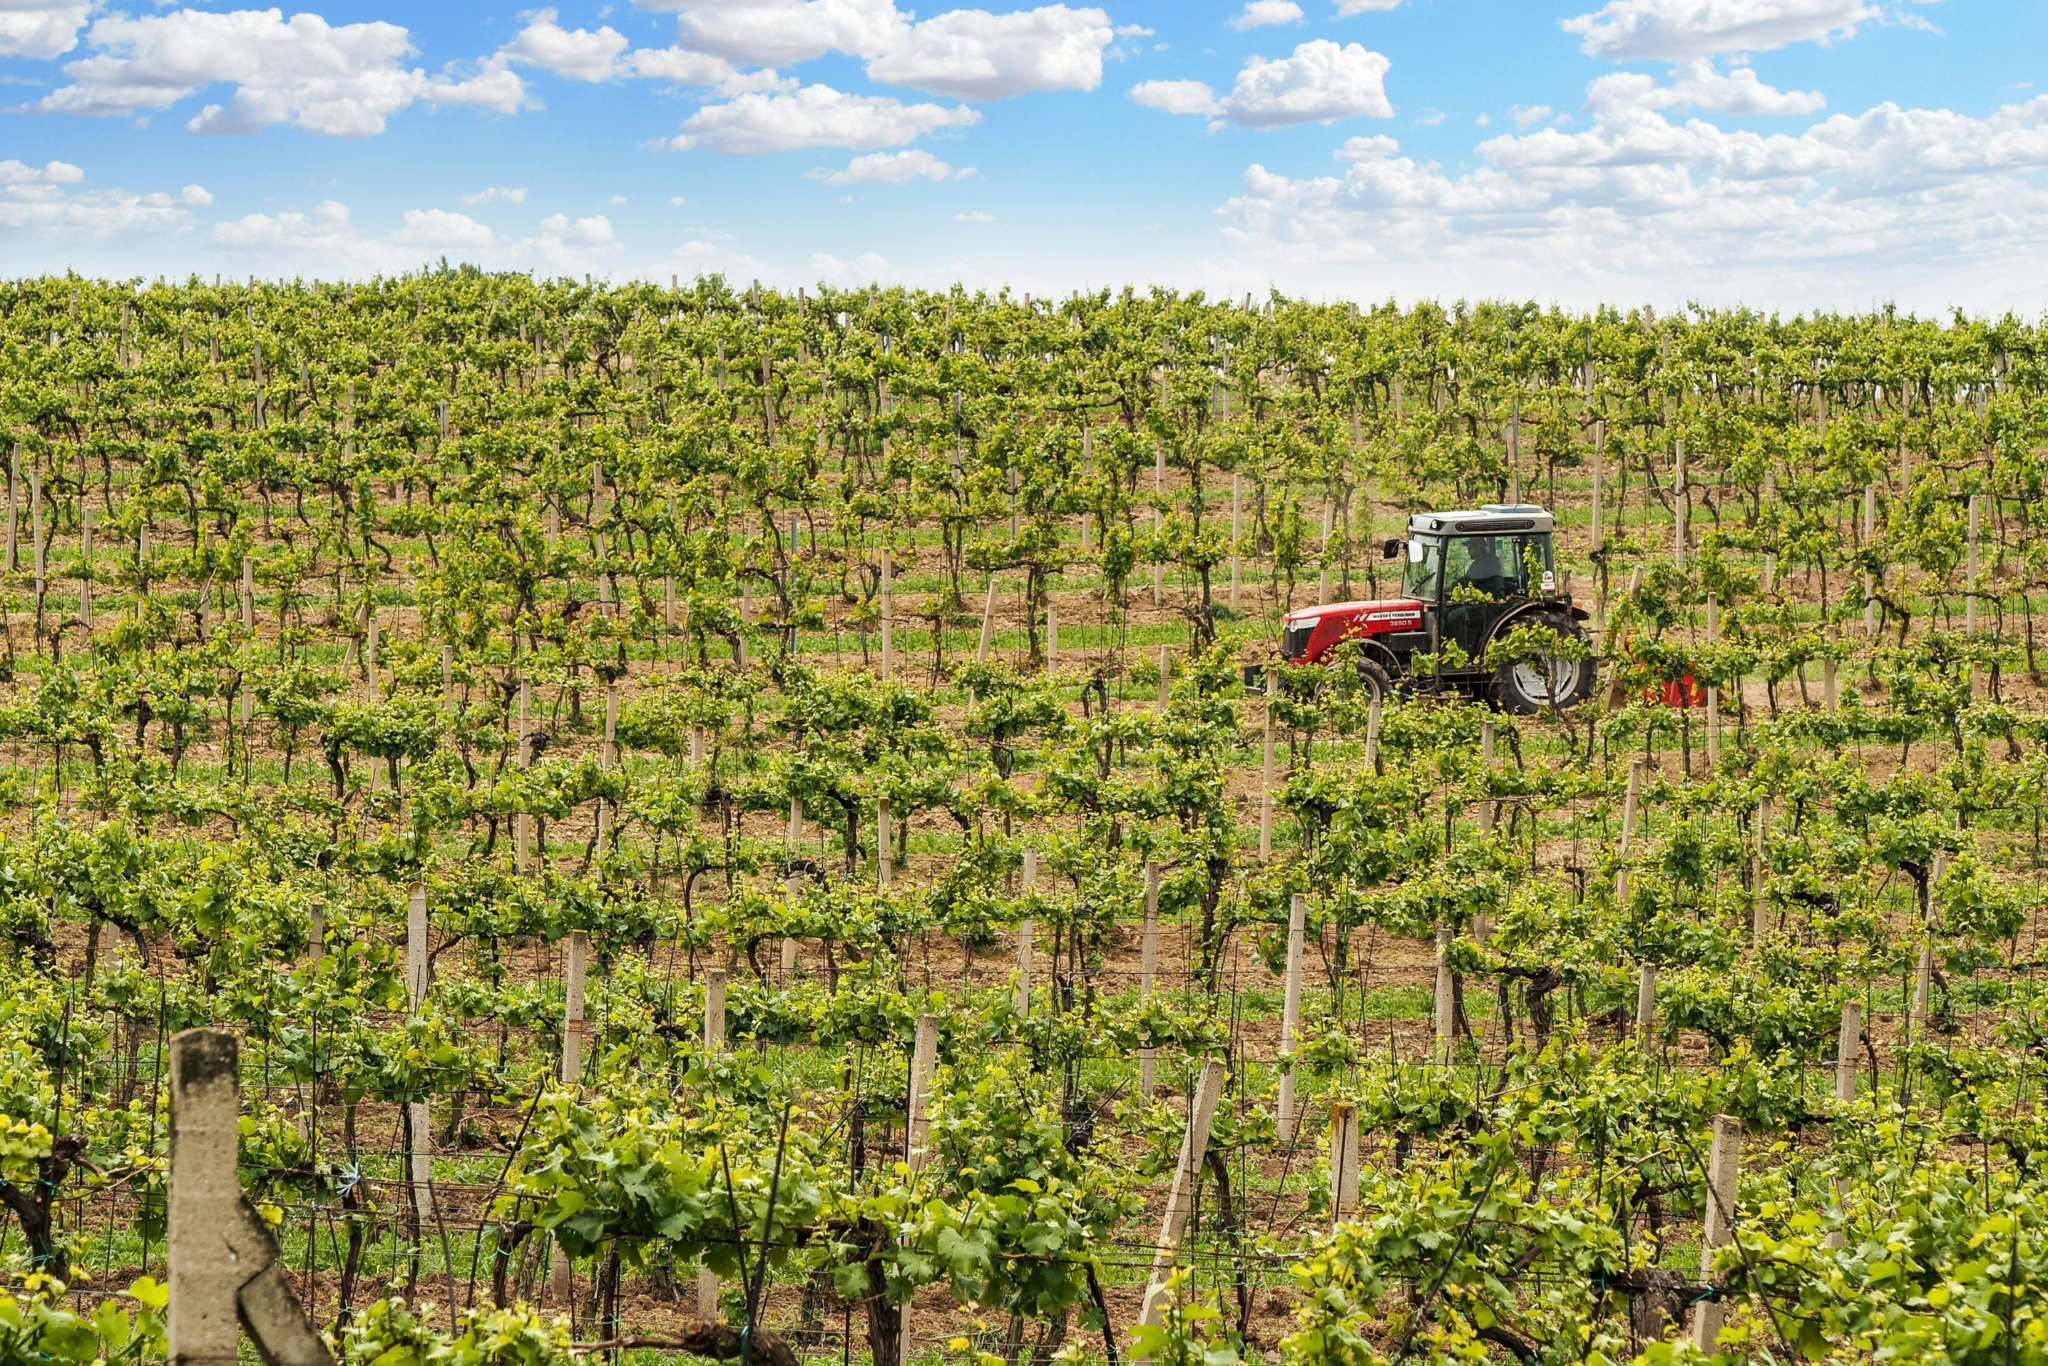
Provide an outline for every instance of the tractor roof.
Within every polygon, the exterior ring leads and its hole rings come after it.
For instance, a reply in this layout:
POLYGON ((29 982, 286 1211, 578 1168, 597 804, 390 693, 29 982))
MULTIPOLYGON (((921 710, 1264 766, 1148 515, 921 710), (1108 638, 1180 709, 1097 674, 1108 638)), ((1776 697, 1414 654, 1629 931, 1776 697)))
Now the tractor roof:
POLYGON ((1417 513, 1409 517, 1408 528, 1410 534, 1460 534, 1547 533, 1554 531, 1554 517, 1546 508, 1530 504, 1487 504, 1478 509, 1417 513))

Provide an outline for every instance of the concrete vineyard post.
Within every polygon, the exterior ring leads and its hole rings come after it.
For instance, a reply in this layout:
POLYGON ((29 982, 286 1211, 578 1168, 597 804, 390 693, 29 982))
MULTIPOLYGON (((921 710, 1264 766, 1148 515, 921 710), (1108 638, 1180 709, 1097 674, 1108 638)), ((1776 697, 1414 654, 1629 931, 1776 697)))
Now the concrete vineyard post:
MULTIPOLYGON (((1710 1275, 1706 1251, 1732 1243, 1743 1130, 1740 1119, 1724 1114, 1714 1116, 1706 1176, 1708 1197, 1705 1217, 1701 1271, 1703 1281, 1710 1275)), ((1702 1300, 1696 1308, 1693 1329, 1694 1345, 1702 1351, 1713 1351, 1718 1342, 1724 1319, 1724 1307, 1716 1301, 1702 1300)))
POLYGON ((254 582, 253 557, 244 554, 241 567, 240 608, 242 626, 247 631, 254 631, 254 582))
POLYGON ((1188 1126, 1165 1209, 1142 1310, 1141 1323, 1157 1327, 1164 1319, 1166 1282, 1176 1262, 1179 1245, 1186 1228, 1216 1112, 1227 1073, 1224 1063, 1213 1058, 1205 1061, 1190 1107, 1188 1126))
POLYGON ((1333 1225, 1357 1209, 1359 1181, 1359 1129, 1357 1104, 1349 1101, 1334 1101, 1331 1106, 1330 1195, 1333 1225))
POLYGON ((1437 1064, 1446 1065, 1452 1060, 1455 1028, 1455 1009, 1453 976, 1449 960, 1451 929, 1441 924, 1435 928, 1435 963, 1433 1055, 1437 1064))
POLYGON ((1823 682, 1824 710, 1831 714, 1837 711, 1839 707, 1838 670, 1837 661, 1831 657, 1823 661, 1823 682))
POLYGON ((1305 940, 1306 895, 1296 892, 1291 898, 1287 941, 1279 1063, 1280 1071, 1279 1096, 1275 1119, 1275 1137, 1282 1142, 1292 1141, 1295 1129, 1295 1080, 1292 1056, 1300 1027, 1302 964, 1305 940))
MULTIPOLYGON (((1496 731, 1496 723, 1492 715, 1482 718, 1481 735, 1481 749, 1483 766, 1490 773, 1494 763, 1496 731)), ((1480 829, 1490 833, 1494 826, 1494 802, 1482 795, 1479 805, 1480 829)))
MULTIPOLYGON (((1141 943, 1140 993, 1141 1003, 1149 1000, 1153 992, 1158 958, 1158 918, 1161 870, 1157 859, 1147 859, 1145 863, 1145 885, 1144 918, 1141 943)), ((1155 1048, 1143 1046, 1139 1052, 1140 1082, 1140 1096, 1148 1097, 1152 1095, 1155 1076, 1155 1048)))
POLYGON ((407 934, 407 982, 408 1006, 416 1013, 425 999, 429 985, 428 921, 426 895, 423 883, 415 882, 409 888, 407 934))
POLYGON ((976 656, 976 663, 987 663, 992 644, 993 626, 993 612, 998 588, 992 576, 988 589, 986 601, 982 618, 976 656))
POLYGON ((167 1223, 168 1359, 171 1366, 234 1366, 239 1356, 239 1327, 246 1326, 267 1366, 332 1366, 331 1354, 306 1319, 284 1275, 279 1248, 270 1228, 242 1194, 236 1171, 239 1146, 238 1040, 231 1031, 206 1028, 183 1031, 171 1040, 168 1053, 170 1123, 168 1128, 167 1223))
MULTIPOLYGON (((712 967, 706 974, 705 1006, 703 1041, 706 1054, 714 1056, 723 1051, 725 1036, 726 971, 722 968, 712 967)), ((697 1285, 697 1317, 707 1323, 719 1319, 717 1276, 708 1268, 700 1268, 697 1285)))
POLYGON ((1641 1044, 1647 1048, 1652 1036, 1654 1022, 1657 970, 1654 963, 1644 962, 1639 965, 1636 1003, 1634 1021, 1641 1044))
POLYGON ((907 1112, 906 1161, 913 1173, 921 1171, 928 1156, 931 1090, 936 1074, 939 1021, 937 1015, 928 1013, 918 1016, 911 1063, 907 1112))
POLYGON ((1838 1036, 1835 1078, 1835 1095, 1837 1100, 1844 1103, 1854 1102, 1857 1093, 1859 1062, 1863 1032, 1861 1003, 1852 1000, 1844 1003, 1838 1036))
POLYGON ((707 969, 706 977, 703 1040, 706 1053, 714 1055, 722 1051, 725 1041, 725 1021, 727 982, 726 970, 720 966, 707 969))
POLYGON ((1160 645, 1158 653, 1158 691, 1156 715, 1164 719, 1169 707, 1171 676, 1171 663, 1168 645, 1160 645))
POLYGON ((1638 811, 1642 778, 1642 760, 1632 759, 1629 766, 1618 852, 1624 860, 1628 855, 1638 811))
POLYGON ((1934 961, 1934 950, 1931 930, 1923 930, 1923 938, 1918 952, 1909 1021, 1910 1028, 1916 1033, 1925 1030, 1930 1017, 1934 961))

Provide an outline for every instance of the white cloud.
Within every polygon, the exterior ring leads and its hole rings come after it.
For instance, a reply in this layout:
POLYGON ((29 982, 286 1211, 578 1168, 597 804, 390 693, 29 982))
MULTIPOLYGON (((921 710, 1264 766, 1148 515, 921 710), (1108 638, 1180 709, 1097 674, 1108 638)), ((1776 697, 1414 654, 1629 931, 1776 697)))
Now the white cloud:
POLYGON ((394 245, 470 252, 487 249, 496 241, 489 227, 463 214, 450 211, 409 209, 403 214, 401 224, 388 238, 394 245))
POLYGON ((1135 37, 1148 37, 1155 36, 1156 30, 1137 24, 1118 25, 1115 29, 1116 36, 1128 38, 1135 37))
POLYGON ((822 281, 843 286, 852 286, 876 282, 890 274, 891 268, 887 260, 874 252, 861 254, 849 263, 829 254, 819 253, 811 255, 809 262, 811 273, 822 281))
POLYGON ((190 231, 196 224, 192 210, 211 204, 212 196, 200 186, 190 184, 177 193, 134 194, 123 190, 76 191, 66 188, 83 183, 83 169, 54 159, 37 168, 9 158, 0 162, 0 240, 33 235, 69 247, 120 239, 150 240, 165 234, 190 231))
POLYGON ((1489 113, 1482 111, 1477 117, 1475 121, 1476 125, 1483 128, 1491 126, 1492 119, 1489 113))
POLYGON ((1349 18, 1361 13, 1392 10, 1400 4, 1402 0, 1336 0, 1335 9, 1338 18, 1349 18))
POLYGON ((863 58, 880 55, 909 25, 890 0, 717 0, 713 3, 653 6, 680 9, 678 32, 681 46, 743 64, 780 66, 808 60, 836 51, 863 58))
POLYGON ((525 187, 490 187, 481 191, 463 196, 462 203, 466 206, 475 206, 494 202, 523 203, 527 197, 529 190, 525 187))
POLYGON ((553 7, 533 11, 526 26, 500 50, 500 54, 571 79, 592 82, 610 80, 622 73, 619 59, 629 46, 629 39, 607 25, 597 30, 565 30, 557 23, 558 13, 553 7))
POLYGON ((364 233, 345 204, 330 199, 309 212, 293 210, 272 214, 254 214, 214 224, 210 239, 222 251, 285 268, 333 271, 338 266, 365 271, 404 270, 440 255, 495 266, 535 266, 564 271, 589 271, 621 249, 608 219, 602 216, 574 219, 558 214, 541 219, 533 236, 507 239, 466 214, 440 209, 406 209, 396 227, 383 234, 364 233))
POLYGON ((1391 138, 1353 139, 1338 154, 1350 163, 1343 175, 1295 179, 1251 166, 1242 192, 1222 209, 1226 237, 1265 262, 1297 266, 1370 263, 1379 282, 1409 267, 1418 286, 1436 295, 1461 289, 1602 295, 1751 298, 1761 289, 1784 288, 1799 305, 1879 293, 1978 288, 2016 304, 2014 280, 2039 280, 2048 269, 2048 96, 2002 107, 1985 118, 1884 104, 1857 116, 1837 115, 1794 134, 1760 135, 1693 120, 1680 124, 1640 105, 1598 108, 1592 129, 1572 134, 1553 128, 1481 142, 1481 167, 1456 174, 1402 155, 1391 138))
POLYGON ((919 178, 941 181, 971 175, 973 167, 957 171, 948 163, 921 149, 894 152, 877 152, 853 158, 844 169, 834 172, 815 169, 806 174, 811 178, 822 179, 832 185, 863 184, 905 185, 919 178))
POLYGON ((722 56, 676 47, 631 49, 629 39, 608 25, 594 30, 561 28, 556 9, 544 8, 529 13, 526 25, 492 60, 538 67, 569 79, 593 83, 632 78, 667 80, 681 85, 714 88, 728 97, 757 90, 795 88, 796 80, 781 77, 773 68, 744 74, 722 56))
POLYGON ((1195 80, 1147 80, 1132 88, 1128 96, 1137 103, 1173 114, 1186 115, 1208 115, 1217 112, 1218 104, 1214 90, 1203 82, 1195 80))
POLYGON ((741 156, 809 147, 879 148, 904 143, 939 128, 971 126, 981 115, 971 108, 923 103, 906 105, 892 97, 850 95, 823 85, 810 85, 786 94, 748 93, 726 103, 703 106, 682 123, 682 132, 668 144, 676 150, 703 149, 741 156))
POLYGON ((687 203, 684 196, 677 195, 669 198, 668 202, 671 206, 680 207, 687 203))
POLYGON ((1384 77, 1391 60, 1356 43, 1341 46, 1325 38, 1300 44, 1289 58, 1272 60, 1253 55, 1239 73, 1232 92, 1219 103, 1217 119, 1253 128, 1272 128, 1311 122, 1329 122, 1364 115, 1389 119, 1394 113, 1384 91, 1384 77))
POLYGON ((1305 16, 1301 6, 1293 0, 1248 0, 1242 11, 1230 21, 1230 26, 1241 31, 1263 26, 1301 23, 1305 16))
POLYGON ((1211 129, 1230 124, 1266 129, 1316 122, 1327 123, 1358 116, 1392 117, 1393 110, 1383 90, 1389 59, 1356 43, 1341 46, 1329 40, 1319 39, 1300 44, 1289 58, 1270 60, 1254 54, 1240 71, 1230 94, 1220 99, 1206 83, 1193 80, 1153 80, 1140 83, 1128 93, 1135 102, 1173 114, 1211 116, 1211 129))
POLYGON ((953 10, 912 26, 865 67, 869 79, 966 99, 999 99, 1034 91, 1094 90, 1101 82, 1103 52, 1114 36, 1107 15, 1099 8, 1073 9, 1057 4, 998 16, 981 10, 953 10))
POLYGON ((0 161, 0 186, 10 191, 32 186, 45 186, 81 183, 84 178, 83 168, 57 160, 51 160, 38 169, 13 159, 0 161))
POLYGON ((629 201, 625 195, 614 194, 607 199, 608 204, 615 206, 621 206, 626 205, 629 201))
POLYGON ((1000 99, 1032 91, 1096 88, 1100 84, 1104 54, 1117 33, 1103 9, 1056 4, 999 14, 972 8, 947 10, 919 23, 889 0, 698 0, 694 3, 668 4, 657 2, 653 7, 678 9, 678 39, 681 49, 741 65, 787 66, 836 52, 862 59, 869 79, 967 99, 1000 99))
POLYGON ((1549 105, 1538 105, 1526 108, 1519 106, 1512 106, 1508 112, 1510 118, 1519 127, 1524 129, 1551 116, 1555 112, 1549 105))
POLYGON ((995 217, 985 212, 976 210, 957 213, 953 215, 953 221, 966 223, 983 224, 995 221, 995 217))
POLYGON ((18 58, 30 60, 52 60, 75 47, 79 30, 84 26, 92 7, 88 0, 0 0, 0 58, 18 58))
POLYGON ((1676 60, 1734 52, 1768 50, 1795 43, 1853 36, 1857 24, 1878 17, 1880 11, 1863 0, 1611 0, 1599 10, 1562 20, 1563 30, 1579 35, 1585 54, 1619 60, 1676 60))
POLYGON ((64 65, 72 83, 56 89, 37 106, 46 112, 128 117, 161 110, 219 83, 236 87, 227 104, 209 104, 186 124, 190 132, 245 133, 288 122, 310 132, 340 136, 365 136, 383 132, 387 118, 419 101, 464 105, 511 113, 525 102, 524 82, 495 58, 466 81, 400 66, 413 50, 407 29, 381 21, 333 26, 318 14, 300 13, 286 20, 278 9, 212 13, 189 9, 139 18, 116 13, 94 20, 85 37, 94 54, 64 65))
POLYGON ((1333 154, 1336 159, 1346 161, 1376 160, 1390 158, 1399 153, 1399 142, 1392 137, 1385 135, 1354 136, 1341 145, 1333 154))
POLYGON ((1736 115, 1802 115, 1816 112, 1826 106, 1825 96, 1813 91, 1781 91, 1762 82, 1752 69, 1740 68, 1722 74, 1709 58, 1697 58, 1674 68, 1672 85, 1660 86, 1648 75, 1629 72, 1617 73, 1594 80, 1588 88, 1587 108, 1594 111, 1622 108, 1658 109, 1691 107, 1736 115))

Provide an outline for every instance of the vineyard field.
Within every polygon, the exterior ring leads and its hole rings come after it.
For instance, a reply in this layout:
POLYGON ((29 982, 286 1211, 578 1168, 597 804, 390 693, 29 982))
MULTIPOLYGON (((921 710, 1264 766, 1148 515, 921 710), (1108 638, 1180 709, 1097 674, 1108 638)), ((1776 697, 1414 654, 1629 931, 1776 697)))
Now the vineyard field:
POLYGON ((0 281, 0 448, 7 456, 0 629, 0 1365, 175 1358, 180 1233, 170 1160, 176 1049, 225 1038, 239 1089, 238 1181, 273 1236, 288 1295, 342 1366, 562 1366, 579 1357, 897 1366, 1790 1362, 2048 1363, 2048 983, 2040 982, 2048 709, 2034 612, 2048 603, 2048 335, 2026 320, 1331 303, 1121 290, 1062 297, 557 280, 450 269, 356 282, 0 281), (1553 607, 1571 627, 1438 637, 1384 673, 1355 642, 1310 665, 1282 658, 1284 615, 1411 588, 1411 514, 1535 504, 1556 516, 1553 607), (1578 705, 1499 706, 1507 673, 1569 659, 1598 674, 1578 705))

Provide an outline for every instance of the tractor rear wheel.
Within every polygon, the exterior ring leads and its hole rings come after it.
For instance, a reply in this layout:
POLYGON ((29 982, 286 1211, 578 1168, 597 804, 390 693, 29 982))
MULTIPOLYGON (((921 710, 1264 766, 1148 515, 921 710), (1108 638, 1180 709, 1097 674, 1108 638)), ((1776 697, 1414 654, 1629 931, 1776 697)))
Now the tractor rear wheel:
MULTIPOLYGON (((1532 714, 1551 704, 1566 709, 1591 696, 1595 683, 1596 666, 1594 659, 1541 655, 1504 664, 1495 672, 1491 689, 1494 700, 1503 710, 1517 714, 1532 714)), ((1559 613, 1544 612, 1517 619, 1513 624, 1545 627, 1564 637, 1585 641, 1585 632, 1575 621, 1559 613)))

